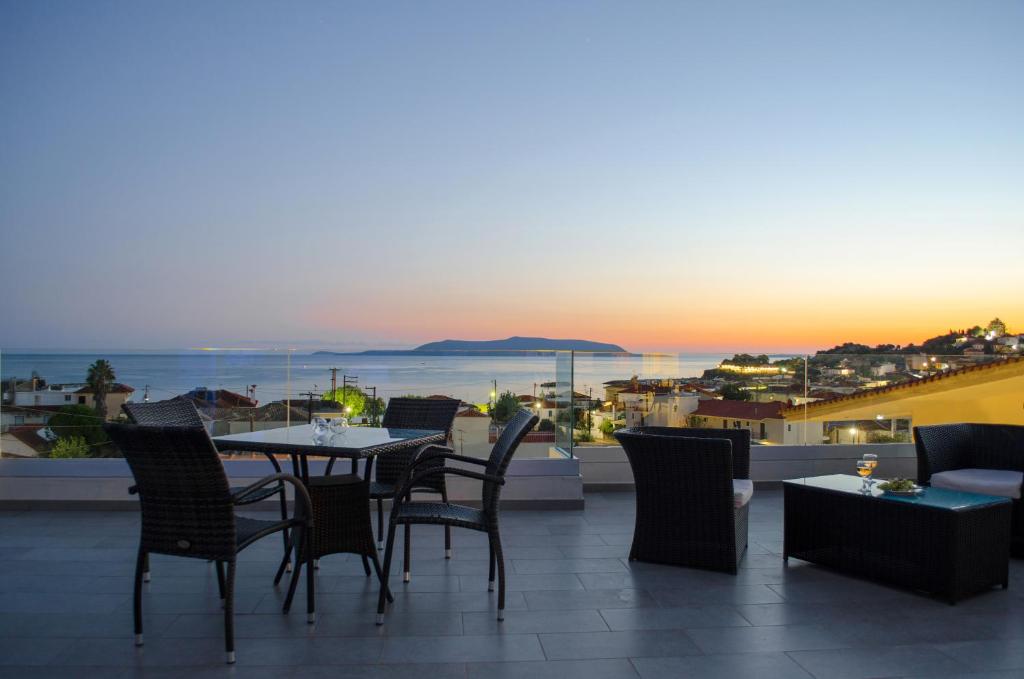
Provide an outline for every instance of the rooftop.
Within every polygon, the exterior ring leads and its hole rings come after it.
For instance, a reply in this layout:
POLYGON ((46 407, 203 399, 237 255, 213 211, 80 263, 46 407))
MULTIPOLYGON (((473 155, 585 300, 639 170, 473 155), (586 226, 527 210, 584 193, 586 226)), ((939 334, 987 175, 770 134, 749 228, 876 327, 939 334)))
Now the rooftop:
POLYGON ((412 583, 391 582, 397 598, 384 627, 375 627, 376 584, 364 576, 359 558, 339 555, 323 559, 318 576, 318 623, 307 626, 301 592, 290 616, 279 613, 284 592, 271 586, 281 541, 269 538, 243 552, 238 574, 236 612, 238 666, 223 665, 221 615, 213 566, 203 561, 153 556, 153 578, 144 596, 147 644, 138 650, 132 643, 131 584, 139 517, 133 512, 0 511, 0 666, 1 676, 36 677, 75 676, 114 677, 155 676, 492 678, 756 677, 760 679, 891 677, 901 676, 1012 677, 1024 673, 1024 563, 1012 559, 1009 591, 994 590, 951 606, 941 601, 839 574, 795 560, 784 566, 780 557, 782 533, 781 493, 758 490, 752 504, 749 550, 738 576, 627 561, 635 501, 631 493, 590 493, 584 511, 505 511, 502 515, 510 591, 505 622, 494 620, 495 595, 486 591, 486 537, 467 531, 454 530, 455 557, 444 561, 440 527, 416 526, 412 583))

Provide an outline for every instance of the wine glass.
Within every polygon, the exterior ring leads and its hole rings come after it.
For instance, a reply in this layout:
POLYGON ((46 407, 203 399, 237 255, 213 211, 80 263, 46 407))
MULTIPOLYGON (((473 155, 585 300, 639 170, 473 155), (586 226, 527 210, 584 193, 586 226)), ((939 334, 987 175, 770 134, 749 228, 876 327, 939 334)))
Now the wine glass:
POLYGON ((869 492, 869 478, 873 471, 875 463, 865 460, 860 460, 856 462, 857 474, 863 479, 862 492, 869 492))

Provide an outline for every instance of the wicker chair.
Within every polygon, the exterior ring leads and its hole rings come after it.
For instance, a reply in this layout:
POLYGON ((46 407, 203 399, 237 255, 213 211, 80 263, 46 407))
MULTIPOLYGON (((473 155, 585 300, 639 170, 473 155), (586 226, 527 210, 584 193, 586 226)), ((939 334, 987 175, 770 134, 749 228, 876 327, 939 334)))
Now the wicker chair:
POLYGON ((653 427, 639 427, 617 431, 614 436, 621 442, 633 472, 636 492, 636 518, 634 536, 629 556, 630 560, 721 570, 735 574, 747 546, 749 501, 738 501, 735 480, 749 480, 750 431, 741 430, 653 427))
MULTIPOLYGON (((393 428, 435 430, 445 431, 449 440, 460 400, 452 399, 391 398, 388 403, 381 426, 393 428)), ((408 468, 418 451, 414 449, 402 454, 379 455, 376 460, 375 476, 370 485, 370 499, 376 501, 378 525, 378 549, 382 549, 384 540, 383 501, 395 497, 396 484, 408 468)), ((410 491, 436 493, 441 495, 442 502, 448 502, 447 490, 443 473, 424 478, 410 491)), ((445 559, 451 558, 451 534, 449 526, 445 526, 445 559)), ((410 581, 410 562, 408 557, 404 564, 404 581, 410 581)), ((410 554, 410 530, 407 524, 405 531, 406 554, 410 554)), ((434 466, 444 466, 444 459, 433 461, 434 466)))
MULTIPOLYGON (((918 467, 918 484, 930 485, 934 474, 964 469, 1002 470, 1024 472, 1024 426, 991 424, 963 423, 957 424, 922 426, 914 428, 918 467)), ((1011 553, 1017 557, 1024 556, 1024 499, 1024 487, 1016 491, 1017 498, 1013 498, 1011 553)))
MULTIPOLYGON (((504 620, 505 596, 505 570, 498 523, 500 491, 505 482, 505 473, 518 446, 526 435, 538 423, 538 417, 525 409, 519 411, 509 422, 495 444, 488 460, 458 455, 450 448, 436 445, 424 446, 399 480, 396 487, 395 502, 391 512, 385 553, 383 578, 387 582, 392 560, 396 527, 400 524, 431 524, 470 529, 487 533, 489 540, 489 591, 493 591, 496 568, 498 576, 498 595, 497 620, 504 620), (408 492, 436 474, 461 476, 482 481, 481 509, 444 502, 411 501, 408 492), (482 473, 461 467, 437 466, 446 459, 485 468, 482 473)), ((383 624, 387 593, 382 588, 379 598, 377 624, 383 624)), ((409 557, 407 541, 405 559, 409 557)))
MULTIPOLYGON (((131 423, 146 426, 181 426, 205 428, 203 420, 192 401, 179 397, 162 401, 122 404, 122 409, 131 423)), ((250 504, 278 496, 282 520, 287 520, 288 510, 284 483, 277 483, 248 494, 239 504, 250 504)), ((291 571, 291 564, 288 554, 288 530, 282 532, 285 554, 274 580, 275 585, 279 583, 285 571, 291 571)), ((276 473, 280 474, 284 471, 273 454, 265 453, 276 473)), ((144 571, 144 582, 150 582, 150 568, 147 560, 144 571)), ((231 487, 232 494, 237 494, 243 487, 231 487)), ((136 487, 129 488, 130 493, 136 492, 136 487)))
MULTIPOLYGON (((141 506, 141 534, 134 580, 134 623, 136 645, 143 644, 142 609, 142 575, 147 554, 154 553, 215 561, 221 598, 224 604, 225 649, 228 664, 235 661, 233 625, 234 588, 237 554, 255 541, 270 534, 290 529, 294 540, 302 542, 301 557, 306 560, 308 622, 315 622, 314 580, 311 551, 309 547, 311 504, 305 487, 296 477, 285 474, 272 474, 237 492, 229 490, 227 477, 215 446, 204 429, 186 426, 143 426, 131 424, 105 424, 104 429, 126 458, 135 478, 141 506), (252 495, 269 486, 290 483, 295 489, 295 515, 279 521, 268 521, 236 516, 235 507, 249 503, 252 495)), ((283 610, 289 612, 302 567, 302 561, 297 561, 283 610)))

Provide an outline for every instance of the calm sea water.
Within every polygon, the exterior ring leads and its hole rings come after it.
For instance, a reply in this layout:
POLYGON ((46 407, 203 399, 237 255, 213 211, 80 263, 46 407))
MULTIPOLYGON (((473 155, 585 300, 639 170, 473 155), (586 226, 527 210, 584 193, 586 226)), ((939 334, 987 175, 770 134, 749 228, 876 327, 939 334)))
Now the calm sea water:
MULTIPOLYGON (((0 376, 30 377, 33 371, 52 383, 84 381, 87 366, 99 357, 111 361, 119 381, 136 388, 138 400, 148 384, 151 400, 165 399, 197 387, 224 388, 244 394, 247 385, 256 384, 256 398, 261 402, 283 399, 290 393, 293 398, 308 390, 320 391, 330 388, 330 367, 337 367, 339 387, 343 375, 356 376, 362 388, 376 386, 378 396, 446 394, 472 402, 486 402, 495 379, 499 392, 534 393, 535 385, 557 379, 555 356, 533 357, 515 356, 497 357, 330 356, 305 354, 232 352, 187 352, 172 354, 112 353, 97 352, 60 354, 0 353, 0 376)), ((595 397, 603 393, 602 382, 632 377, 695 377, 719 363, 724 354, 690 354, 686 355, 648 355, 632 357, 592 357, 576 355, 574 386, 585 393, 592 388, 595 397)))

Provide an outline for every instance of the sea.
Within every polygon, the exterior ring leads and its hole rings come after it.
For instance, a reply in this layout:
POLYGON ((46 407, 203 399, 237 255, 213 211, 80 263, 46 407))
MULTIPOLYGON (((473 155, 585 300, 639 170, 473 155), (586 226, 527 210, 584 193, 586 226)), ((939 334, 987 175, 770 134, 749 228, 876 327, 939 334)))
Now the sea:
MULTIPOLYGON (((304 398, 305 392, 321 393, 331 387, 331 368, 337 368, 337 385, 341 387, 344 376, 368 393, 375 387, 378 397, 442 394, 477 403, 486 403, 495 387, 499 393, 509 390, 517 394, 540 394, 542 383, 568 379, 568 361, 555 355, 447 356, 323 354, 289 352, 189 351, 160 353, 156 352, 84 352, 67 353, 0 352, 0 377, 30 378, 34 372, 51 384, 84 382, 88 366, 99 357, 111 362, 117 381, 136 388, 135 400, 141 400, 147 389, 150 400, 163 400, 199 387, 226 389, 243 394, 253 384, 258 402, 304 398)), ((604 382, 615 379, 699 377, 705 369, 716 367, 726 354, 651 354, 618 356, 577 354, 573 363, 573 381, 576 391, 604 398, 604 382)))

